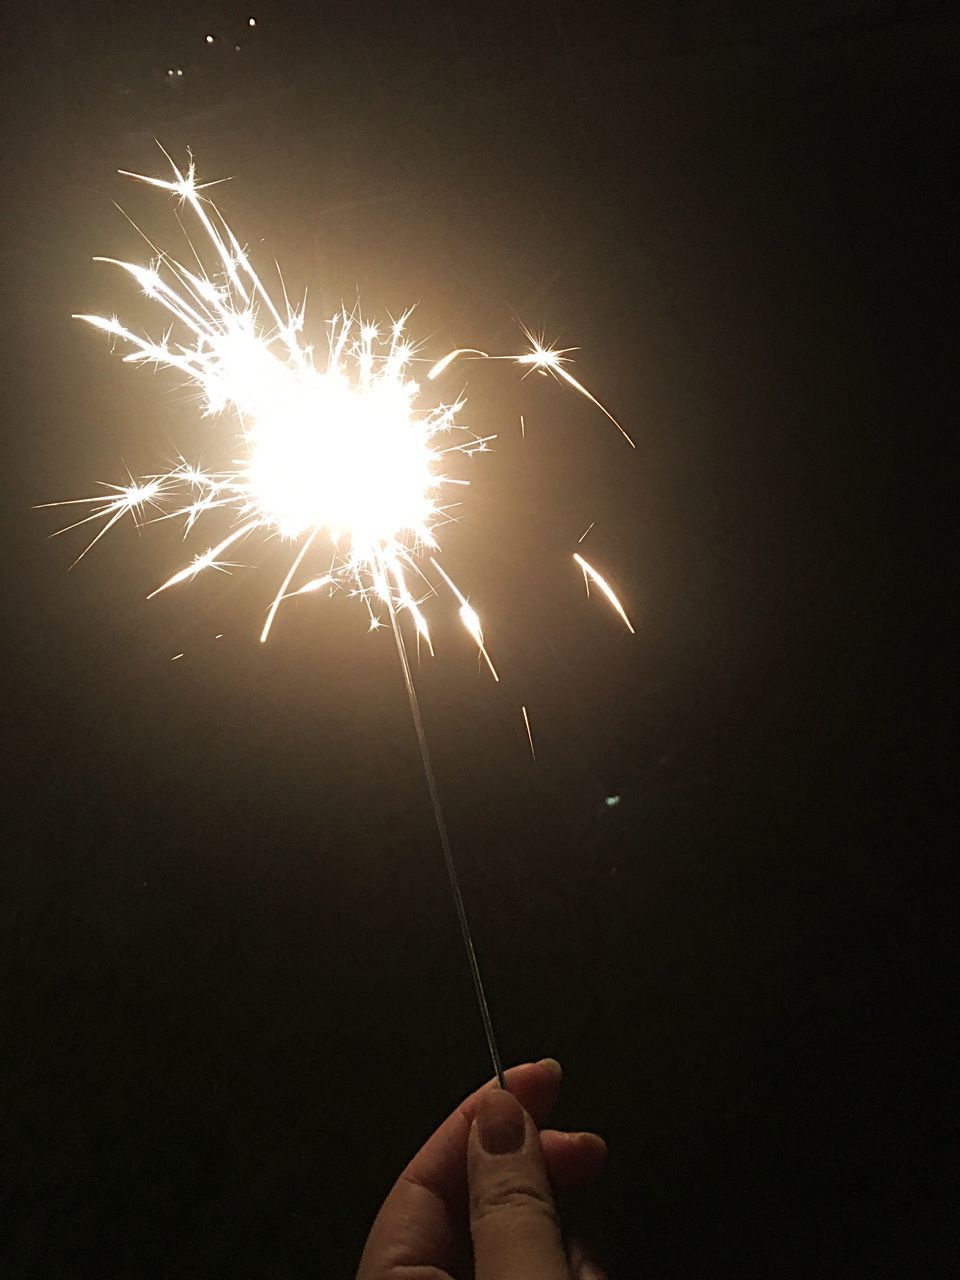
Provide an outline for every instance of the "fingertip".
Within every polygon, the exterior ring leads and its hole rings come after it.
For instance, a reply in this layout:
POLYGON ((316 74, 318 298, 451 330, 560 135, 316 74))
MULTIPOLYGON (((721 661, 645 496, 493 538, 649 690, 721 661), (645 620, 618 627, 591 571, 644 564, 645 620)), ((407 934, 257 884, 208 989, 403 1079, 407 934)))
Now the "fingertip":
POLYGON ((576 1133, 572 1136, 579 1138, 585 1145, 592 1146, 600 1152, 606 1157, 609 1153, 609 1147, 605 1139, 600 1135, 592 1131, 585 1131, 576 1133))
MULTIPOLYGON (((505 1082, 509 1085, 513 1081, 526 1077, 538 1067, 539 1063, 531 1061, 518 1064, 505 1069, 503 1074, 505 1082)), ((487 1083, 487 1088, 495 1088, 499 1087, 499 1078, 493 1077, 487 1083)))
POLYGON ((562 1081, 563 1077, 563 1069, 561 1064, 556 1058, 550 1057, 546 1057, 538 1061, 536 1065, 546 1068, 558 1083, 562 1081))
POLYGON ((591 1132, 574 1132, 569 1135, 569 1147, 575 1153, 575 1157, 585 1170, 593 1177, 599 1176, 607 1161, 609 1154, 609 1149, 605 1140, 598 1134, 591 1132))
POLYGON ((607 1163, 608 1149, 604 1140, 595 1133, 542 1130, 540 1136, 542 1151, 553 1183, 558 1192, 575 1191, 593 1182, 601 1176, 607 1163))
POLYGON ((606 1140, 600 1135, 593 1131, 574 1131, 550 1130, 551 1137, 561 1141, 568 1145, 580 1147, 592 1147, 607 1154, 609 1150, 606 1140))
MULTIPOLYGON (((524 1106, 534 1114, 536 1119, 541 1123, 546 1113, 555 1105, 562 1078, 562 1069, 555 1059, 545 1059, 540 1061, 521 1064, 504 1071, 504 1080, 508 1091, 515 1093, 524 1106)), ((495 1078, 488 1084, 487 1089, 499 1087, 495 1078)))

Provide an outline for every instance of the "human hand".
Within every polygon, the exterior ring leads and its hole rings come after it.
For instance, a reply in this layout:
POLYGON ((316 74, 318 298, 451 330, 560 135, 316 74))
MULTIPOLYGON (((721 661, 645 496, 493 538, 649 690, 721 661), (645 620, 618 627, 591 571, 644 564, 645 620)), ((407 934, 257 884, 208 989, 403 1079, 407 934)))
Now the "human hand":
POLYGON ((557 1101, 562 1074, 558 1063, 548 1059, 506 1071, 507 1093, 491 1082, 472 1093, 435 1132, 400 1175, 376 1217, 361 1258, 357 1280, 513 1280, 601 1280, 601 1273, 589 1262, 576 1242, 565 1246, 554 1196, 581 1188, 599 1177, 607 1155, 606 1145, 598 1135, 537 1128, 557 1101))

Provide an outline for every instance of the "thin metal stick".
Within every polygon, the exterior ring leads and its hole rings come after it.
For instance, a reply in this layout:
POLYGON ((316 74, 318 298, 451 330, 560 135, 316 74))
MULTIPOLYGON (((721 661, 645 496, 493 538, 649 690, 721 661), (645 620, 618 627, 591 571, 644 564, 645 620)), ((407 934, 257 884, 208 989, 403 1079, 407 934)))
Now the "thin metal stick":
POLYGON ((388 598, 387 603, 427 783, 438 833, 480 1011, 491 1060, 500 1088, 507 1089, 485 990, 476 954, 456 868, 452 853, 419 705, 413 681, 408 658, 392 600, 388 598))

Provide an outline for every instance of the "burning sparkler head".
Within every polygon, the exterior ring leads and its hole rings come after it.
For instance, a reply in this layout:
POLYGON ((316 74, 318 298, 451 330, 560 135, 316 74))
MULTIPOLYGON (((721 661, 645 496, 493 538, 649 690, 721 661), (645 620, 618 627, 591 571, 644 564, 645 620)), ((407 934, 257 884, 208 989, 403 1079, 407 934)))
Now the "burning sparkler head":
MULTIPOLYGON (((200 517, 217 510, 231 522, 226 536, 168 579, 157 591, 191 580, 204 568, 222 567, 226 549, 258 532, 293 542, 294 556, 269 608, 261 638, 266 638, 281 600, 325 586, 348 585, 364 602, 375 626, 377 605, 411 614, 418 636, 431 643, 419 602, 434 590, 421 569, 421 554, 438 550, 434 531, 445 515, 444 489, 469 482, 446 474, 445 461, 481 450, 485 444, 456 421, 464 402, 425 404, 411 369, 416 349, 405 333, 408 311, 383 332, 343 308, 328 324, 328 354, 323 368, 315 366, 312 348, 302 340, 303 310, 276 304, 235 236, 203 191, 191 162, 184 173, 172 162, 172 180, 126 175, 170 193, 191 210, 207 239, 209 263, 190 245, 195 264, 190 269, 163 251, 147 266, 100 258, 121 268, 168 314, 170 326, 160 342, 136 335, 115 317, 78 316, 131 347, 124 361, 170 367, 185 375, 201 392, 204 415, 232 421, 235 430, 221 431, 225 467, 214 472, 182 461, 166 474, 107 488, 106 496, 79 500, 93 509, 77 523, 102 521, 93 543, 128 512, 136 519, 151 507, 159 518, 181 517, 189 531, 200 517), (324 572, 295 585, 308 557, 325 557, 324 572), (415 598, 405 575, 418 579, 415 598)), ((550 348, 528 332, 530 350, 519 356, 489 357, 484 352, 453 351, 426 375, 433 381, 460 355, 503 358, 562 379, 611 417, 608 411, 566 370, 567 352, 550 348)), ((460 619, 494 673, 477 613, 431 554, 430 561, 459 602, 460 619)))

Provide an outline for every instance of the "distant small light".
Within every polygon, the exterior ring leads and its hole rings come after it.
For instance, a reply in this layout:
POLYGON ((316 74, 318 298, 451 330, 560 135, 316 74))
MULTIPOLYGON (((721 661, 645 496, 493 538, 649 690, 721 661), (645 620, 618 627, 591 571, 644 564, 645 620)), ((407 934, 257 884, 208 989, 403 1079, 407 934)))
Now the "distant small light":
POLYGON ((256 26, 256 20, 253 16, 248 19, 248 24, 251 28, 256 26))
POLYGON ((172 76, 175 74, 173 69, 168 69, 167 74, 168 76, 172 76))
POLYGON ((208 34, 204 37, 207 44, 213 44, 215 38, 212 34, 208 34))
POLYGON ((182 77, 183 73, 182 69, 178 69, 177 72, 177 76, 182 77))
POLYGON ((238 52, 240 51, 240 45, 238 44, 236 45, 235 46, 235 51, 238 52))
POLYGON ((610 795, 606 797, 604 802, 606 806, 611 808, 617 806, 621 800, 621 795, 610 795))

